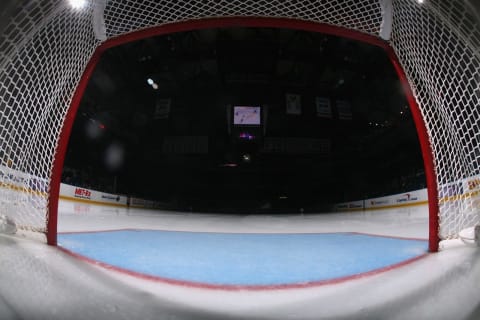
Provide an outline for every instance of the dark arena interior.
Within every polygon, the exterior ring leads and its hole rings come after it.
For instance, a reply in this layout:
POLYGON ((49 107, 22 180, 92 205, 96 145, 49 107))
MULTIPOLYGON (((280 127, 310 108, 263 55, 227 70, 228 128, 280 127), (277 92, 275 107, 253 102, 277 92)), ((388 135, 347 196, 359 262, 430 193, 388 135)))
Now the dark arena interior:
POLYGON ((480 320, 480 15, 479 0, 313 0, 291 1, 265 0, 126 0, 0 0, 0 320, 167 319, 276 319, 398 319, 480 320))
POLYGON ((329 211, 334 203, 392 194, 425 187, 423 164, 416 131, 401 84, 390 61, 382 48, 348 39, 313 32, 275 28, 232 27, 181 32, 144 39, 108 49, 102 56, 87 87, 77 114, 67 152, 62 182, 99 190, 160 201, 167 209, 203 212, 313 212, 329 211), (237 106, 257 116, 251 123, 237 122, 237 106))

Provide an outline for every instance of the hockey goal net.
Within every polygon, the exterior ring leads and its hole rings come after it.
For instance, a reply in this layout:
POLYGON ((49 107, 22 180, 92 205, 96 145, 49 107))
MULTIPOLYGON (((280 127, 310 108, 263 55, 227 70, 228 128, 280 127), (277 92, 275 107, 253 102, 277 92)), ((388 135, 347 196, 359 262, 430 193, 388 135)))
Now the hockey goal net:
POLYGON ((283 1, 275 0, 248 1, 232 0, 145 1, 91 0, 43 0, 39 1, 6 1, 0 32, 0 213, 14 222, 18 230, 46 235, 50 245, 56 242, 56 210, 62 163, 70 128, 82 92, 92 68, 92 58, 101 53, 101 48, 147 36, 150 29, 155 34, 206 27, 237 25, 305 28, 371 42, 386 49, 404 82, 422 145, 429 193, 431 228, 430 236, 431 250, 435 251, 439 239, 457 237, 460 230, 480 223, 477 195, 480 189, 480 36, 479 19, 472 2, 461 0, 440 1, 398 0, 328 0, 283 1))

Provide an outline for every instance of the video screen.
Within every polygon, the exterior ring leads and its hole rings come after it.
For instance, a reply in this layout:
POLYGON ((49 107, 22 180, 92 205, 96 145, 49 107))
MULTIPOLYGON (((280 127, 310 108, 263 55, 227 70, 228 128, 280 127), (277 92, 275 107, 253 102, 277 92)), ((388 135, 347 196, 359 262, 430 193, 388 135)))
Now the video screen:
POLYGON ((261 125, 261 106, 235 106, 233 111, 234 115, 233 124, 236 125, 257 125, 257 126, 261 125))

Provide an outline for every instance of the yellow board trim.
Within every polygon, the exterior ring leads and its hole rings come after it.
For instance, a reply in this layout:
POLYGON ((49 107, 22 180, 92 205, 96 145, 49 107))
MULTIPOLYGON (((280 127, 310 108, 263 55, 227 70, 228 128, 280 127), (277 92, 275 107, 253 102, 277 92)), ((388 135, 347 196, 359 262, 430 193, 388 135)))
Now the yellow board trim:
POLYGON ((366 208, 364 209, 368 210, 387 209, 395 208, 408 207, 422 205, 428 204, 428 201, 418 201, 420 202, 408 203, 398 204, 383 206, 366 208))
POLYGON ((383 206, 364 208, 357 208, 347 209, 349 208, 343 209, 337 209, 338 212, 344 212, 346 211, 350 212, 368 210, 377 210, 388 209, 406 207, 422 205, 428 204, 428 201, 418 201, 420 202, 408 203, 398 204, 383 206))
POLYGON ((128 207, 127 204, 112 203, 99 201, 92 200, 88 199, 84 199, 66 196, 60 195, 59 198, 63 200, 75 202, 86 203, 98 205, 112 206, 119 207, 128 207))
MULTIPOLYGON (((397 204, 384 206, 365 208, 354 208, 336 209, 339 211, 349 211, 376 210, 397 208, 413 206, 422 205, 428 204, 428 201, 419 201, 421 202, 409 203, 397 204)), ((60 195, 59 199, 70 201, 100 205, 114 206, 119 207, 130 207, 126 204, 121 204, 98 201, 88 199, 84 199, 60 195)), ((22 187, 15 185, 10 183, 0 182, 0 187, 26 193, 33 194, 38 196, 49 197, 47 192, 38 191, 30 188, 22 187)), ((464 194, 446 197, 439 199, 439 204, 443 204, 449 202, 459 201, 474 197, 480 195, 480 190, 469 192, 464 194)), ((138 206, 130 206, 137 208, 142 208, 144 207, 138 206)))
POLYGON ((439 200, 439 204, 442 204, 446 202, 451 202, 456 201, 463 200, 477 196, 480 194, 480 190, 476 190, 478 191, 474 191, 459 195, 444 197, 439 200))
POLYGON ((33 194, 46 197, 48 196, 48 193, 46 192, 38 191, 30 188, 22 187, 13 184, 2 182, 0 182, 0 187, 26 193, 33 194))

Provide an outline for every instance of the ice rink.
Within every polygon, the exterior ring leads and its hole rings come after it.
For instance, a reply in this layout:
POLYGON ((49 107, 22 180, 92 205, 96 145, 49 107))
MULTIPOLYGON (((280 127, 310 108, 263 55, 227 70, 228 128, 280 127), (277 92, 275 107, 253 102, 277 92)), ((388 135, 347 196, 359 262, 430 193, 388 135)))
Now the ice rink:
MULTIPOLYGON (((151 280, 85 261, 43 243, 17 236, 0 235, 0 319, 7 319, 469 319, 480 319, 480 250, 457 241, 441 242, 441 251, 393 269, 340 282, 307 287, 261 290, 227 290, 186 286, 151 280)), ((274 215, 228 215, 174 212, 91 205, 77 202, 60 201, 58 232, 100 231, 126 229, 237 233, 315 233, 354 232, 378 235, 424 239, 428 239, 428 214, 426 206, 414 206, 397 209, 345 213, 274 215)))

